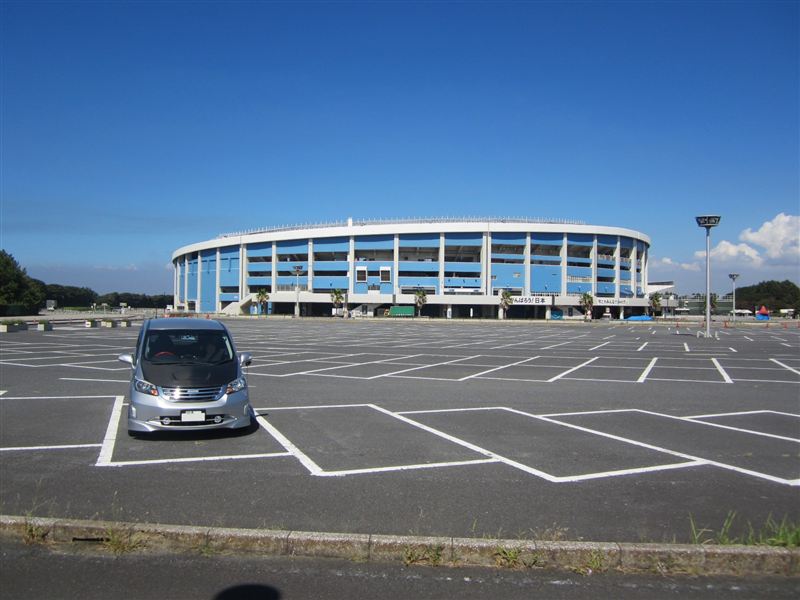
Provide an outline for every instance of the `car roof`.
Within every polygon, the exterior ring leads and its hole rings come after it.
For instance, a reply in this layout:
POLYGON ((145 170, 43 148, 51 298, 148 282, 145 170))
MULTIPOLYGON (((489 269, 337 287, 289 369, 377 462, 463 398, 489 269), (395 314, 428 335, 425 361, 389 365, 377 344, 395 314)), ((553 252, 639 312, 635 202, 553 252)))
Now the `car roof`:
POLYGON ((149 330, 192 330, 215 331, 225 331, 224 325, 216 320, 193 318, 155 318, 148 321, 147 326, 149 330))

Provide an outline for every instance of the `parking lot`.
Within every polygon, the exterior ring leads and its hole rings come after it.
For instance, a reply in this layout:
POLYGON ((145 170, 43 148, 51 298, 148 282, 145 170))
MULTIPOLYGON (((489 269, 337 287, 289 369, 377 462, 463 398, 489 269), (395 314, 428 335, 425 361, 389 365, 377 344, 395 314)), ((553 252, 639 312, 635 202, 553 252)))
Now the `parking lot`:
POLYGON ((228 320, 239 350, 254 353, 248 376, 257 425, 242 433, 170 433, 139 440, 125 435, 125 395, 129 368, 115 357, 132 349, 138 329, 90 329, 68 325, 49 332, 20 332, 0 337, 0 456, 2 513, 107 518, 215 526, 266 527, 303 530, 470 536, 526 536, 615 541, 687 541, 690 517, 703 526, 719 527, 730 510, 742 525, 760 526, 770 516, 800 520, 800 330, 795 322, 733 328, 715 325, 713 339, 697 337, 698 328, 665 324, 295 320, 228 320))

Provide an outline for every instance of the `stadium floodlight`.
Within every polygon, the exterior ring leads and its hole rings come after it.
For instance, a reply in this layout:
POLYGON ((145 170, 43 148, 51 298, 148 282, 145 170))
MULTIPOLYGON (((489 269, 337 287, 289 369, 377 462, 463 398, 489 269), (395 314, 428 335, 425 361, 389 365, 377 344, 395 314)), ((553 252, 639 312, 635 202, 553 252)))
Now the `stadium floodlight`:
POLYGON ((719 224, 722 216, 716 215, 703 215, 695 217, 698 226, 705 228, 706 232, 706 305, 705 310, 706 330, 705 334, 706 338, 710 338, 711 303, 710 294, 710 233, 711 229, 719 224))
POLYGON ((300 315, 299 290, 300 292, 299 283, 299 276, 303 269, 303 265, 295 265, 293 269, 296 276, 296 284, 295 288, 296 294, 296 299, 294 315, 295 317, 299 317, 300 315))
POLYGON ((739 275, 738 273, 731 273, 727 276, 732 280, 733 288, 732 306, 733 314, 733 321, 735 324, 736 318, 736 301, 735 303, 736 295, 736 286, 735 282, 739 275))

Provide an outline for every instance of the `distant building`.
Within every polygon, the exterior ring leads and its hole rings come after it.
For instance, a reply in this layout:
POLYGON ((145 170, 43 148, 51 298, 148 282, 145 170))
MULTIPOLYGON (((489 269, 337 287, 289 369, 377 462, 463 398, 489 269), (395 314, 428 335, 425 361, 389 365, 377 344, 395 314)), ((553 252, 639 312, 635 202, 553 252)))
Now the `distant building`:
POLYGON ((595 318, 607 313, 617 318, 647 311, 649 237, 642 233, 624 228, 586 225, 578 222, 525 219, 442 219, 366 221, 349 220, 341 223, 273 228, 230 234, 182 247, 174 252, 174 304, 178 310, 206 313, 251 314, 262 310, 255 297, 261 289, 269 294, 268 312, 290 314, 297 310, 304 315, 330 315, 333 307, 331 293, 340 290, 352 315, 384 315, 392 305, 414 305, 416 292, 423 289, 427 298, 421 314, 442 317, 497 317, 502 293, 507 290, 513 298, 508 318, 583 318, 580 302, 583 293, 593 294, 595 318))

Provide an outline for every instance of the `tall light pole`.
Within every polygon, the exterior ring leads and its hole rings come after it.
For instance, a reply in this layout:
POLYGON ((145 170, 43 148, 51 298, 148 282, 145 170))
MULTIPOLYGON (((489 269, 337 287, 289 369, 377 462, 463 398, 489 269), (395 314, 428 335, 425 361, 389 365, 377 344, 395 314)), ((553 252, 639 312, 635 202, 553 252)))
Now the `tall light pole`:
POLYGON ((733 317, 734 324, 736 320, 736 307, 735 303, 736 293, 736 287, 735 282, 739 275, 738 273, 730 273, 728 277, 732 280, 733 286, 733 299, 732 303, 733 317))
POLYGON ((294 313, 295 317, 300 317, 299 290, 299 276, 303 269, 302 265, 295 265, 294 270, 296 277, 296 287, 295 285, 296 297, 295 309, 294 313))
POLYGON ((710 338, 711 303, 710 292, 710 230, 719 224, 721 217, 718 215, 704 215, 696 217, 697 225, 706 229, 706 305, 705 310, 706 330, 705 334, 706 338, 710 338))

